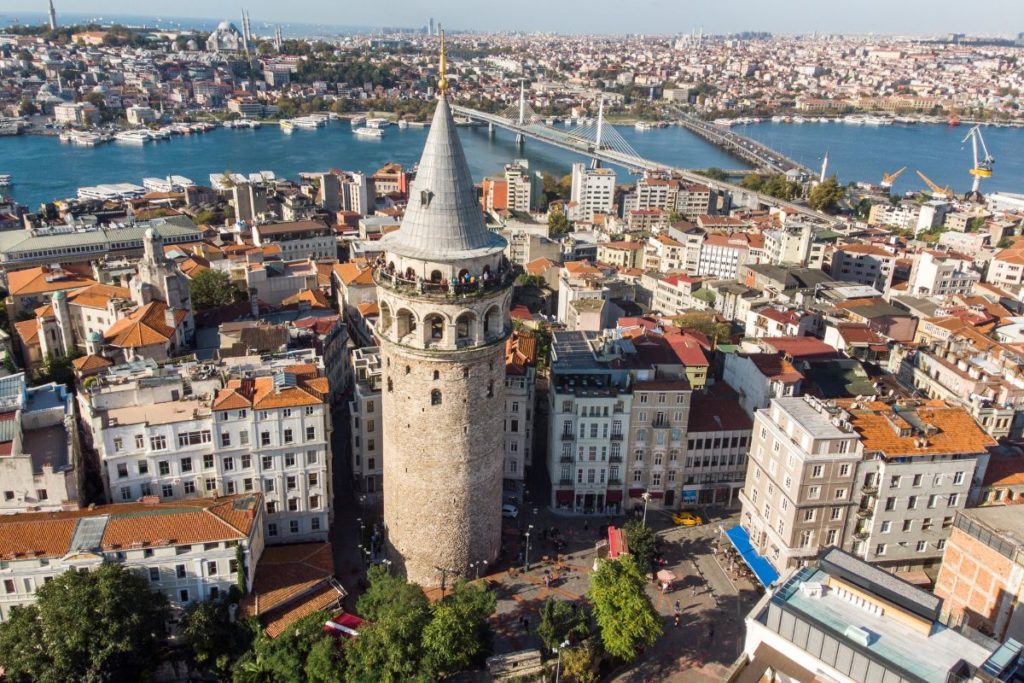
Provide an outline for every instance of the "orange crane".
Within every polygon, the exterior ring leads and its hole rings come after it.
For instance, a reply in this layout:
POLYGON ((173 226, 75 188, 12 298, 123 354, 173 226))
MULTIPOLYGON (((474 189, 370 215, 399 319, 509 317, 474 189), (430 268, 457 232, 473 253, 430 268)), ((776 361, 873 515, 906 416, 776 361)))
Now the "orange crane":
POLYGON ((916 173, 925 183, 934 195, 949 199, 954 199, 955 194, 949 186, 941 187, 928 178, 925 174, 918 170, 916 173))
POLYGON ((881 183, 881 187, 887 189, 891 188, 894 183, 907 168, 907 166, 905 166, 892 173, 883 173, 883 177, 881 183))

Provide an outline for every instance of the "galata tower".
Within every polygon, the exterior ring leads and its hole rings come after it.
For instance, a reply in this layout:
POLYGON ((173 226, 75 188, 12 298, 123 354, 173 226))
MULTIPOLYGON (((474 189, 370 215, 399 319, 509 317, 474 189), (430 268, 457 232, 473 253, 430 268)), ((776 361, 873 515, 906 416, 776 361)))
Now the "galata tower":
POLYGON ((444 44, 442 35, 439 99, 400 229, 381 240, 385 252, 374 269, 380 313, 376 330, 383 362, 383 472, 384 518, 388 556, 410 581, 429 587, 468 573, 470 563, 495 561, 501 541, 505 344, 510 329, 511 269, 503 254, 507 241, 486 227, 447 98, 444 44))

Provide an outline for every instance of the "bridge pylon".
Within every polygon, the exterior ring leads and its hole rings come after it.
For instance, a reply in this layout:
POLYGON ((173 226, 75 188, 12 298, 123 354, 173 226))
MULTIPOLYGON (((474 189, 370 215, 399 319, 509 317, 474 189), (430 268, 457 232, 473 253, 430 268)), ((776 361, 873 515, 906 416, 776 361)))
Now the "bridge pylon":
POLYGON ((516 136, 515 140, 516 144, 519 148, 523 148, 525 144, 525 137, 523 133, 519 132, 516 136))

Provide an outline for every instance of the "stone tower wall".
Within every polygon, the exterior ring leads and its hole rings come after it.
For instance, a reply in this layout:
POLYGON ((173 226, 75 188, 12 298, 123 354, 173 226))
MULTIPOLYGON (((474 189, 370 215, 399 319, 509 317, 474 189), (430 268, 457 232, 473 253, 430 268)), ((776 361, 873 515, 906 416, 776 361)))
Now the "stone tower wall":
POLYGON ((444 568, 449 584, 455 575, 469 575, 469 563, 481 560, 492 563, 500 550, 505 386, 504 337, 483 345, 459 350, 429 350, 404 347, 381 335, 382 366, 384 516, 389 556, 410 581, 426 586, 440 585, 444 568), (440 391, 440 404, 436 404, 431 394, 440 391))

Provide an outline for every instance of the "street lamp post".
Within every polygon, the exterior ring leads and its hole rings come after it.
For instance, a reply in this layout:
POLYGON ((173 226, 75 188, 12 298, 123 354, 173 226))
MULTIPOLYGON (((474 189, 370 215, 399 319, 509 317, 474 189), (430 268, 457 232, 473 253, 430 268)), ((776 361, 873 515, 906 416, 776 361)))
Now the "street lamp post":
POLYGON ((558 656, 556 667, 556 674, 555 683, 560 683, 560 666, 561 662, 562 652, 565 648, 569 646, 569 641, 567 640, 561 643, 557 648, 558 656))
POLYGON ((529 571, 529 562, 530 540, 530 535, 534 525, 530 524, 525 534, 526 542, 524 562, 524 571, 529 571))
POLYGON ((646 527, 646 519, 648 503, 651 497, 649 492, 644 492, 641 496, 644 501, 643 524, 646 527))

